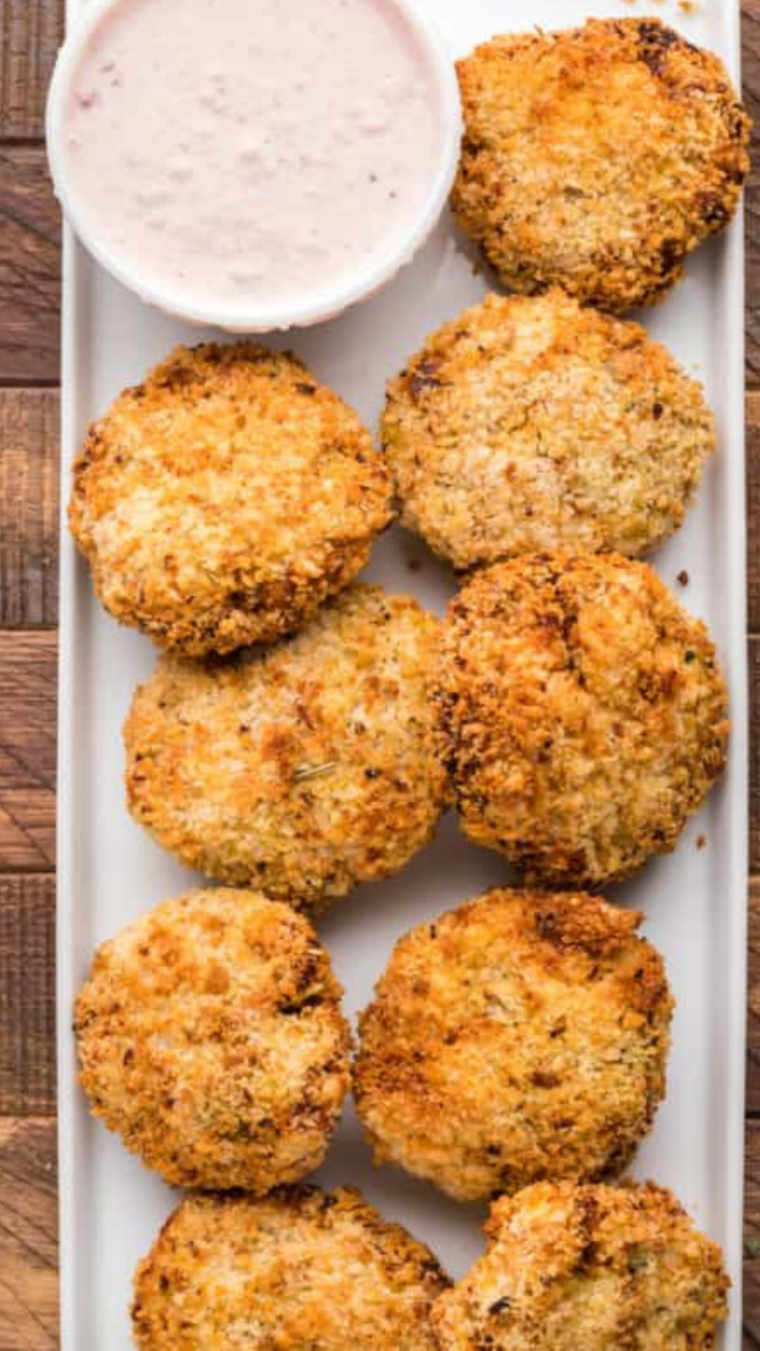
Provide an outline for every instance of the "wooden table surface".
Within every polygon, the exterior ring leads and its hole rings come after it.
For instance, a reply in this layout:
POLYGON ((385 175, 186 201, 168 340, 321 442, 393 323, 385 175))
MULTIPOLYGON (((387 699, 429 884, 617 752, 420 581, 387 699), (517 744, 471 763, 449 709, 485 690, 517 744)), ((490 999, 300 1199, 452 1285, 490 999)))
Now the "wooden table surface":
MULTIPOLYGON (((44 92, 62 29, 63 0, 0 0, 0 1351, 53 1351, 57 1344, 54 998, 54 872, 57 580, 56 576, 60 257, 58 215, 46 173, 42 136, 44 92)), ((748 1084, 747 1088, 744 1349, 760 1348, 760 747, 756 737, 751 753, 751 903, 748 1084)), ((746 317, 749 526, 749 647, 753 727, 760 728, 760 131, 747 201, 748 292, 746 317)), ((743 17, 745 95, 753 116, 760 122, 760 0, 744 0, 743 17)))

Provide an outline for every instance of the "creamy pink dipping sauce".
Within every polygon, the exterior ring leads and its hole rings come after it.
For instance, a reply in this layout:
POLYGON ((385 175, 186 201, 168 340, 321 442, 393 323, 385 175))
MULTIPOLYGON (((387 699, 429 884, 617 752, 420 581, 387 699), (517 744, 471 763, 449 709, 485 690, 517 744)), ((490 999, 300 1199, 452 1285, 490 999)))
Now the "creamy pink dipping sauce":
POLYGON ((149 285, 203 307, 288 306, 364 271, 406 233, 422 208, 441 157, 442 96, 418 36, 391 0, 120 0, 102 16, 79 59, 64 107, 64 153, 69 190, 89 231, 149 285))

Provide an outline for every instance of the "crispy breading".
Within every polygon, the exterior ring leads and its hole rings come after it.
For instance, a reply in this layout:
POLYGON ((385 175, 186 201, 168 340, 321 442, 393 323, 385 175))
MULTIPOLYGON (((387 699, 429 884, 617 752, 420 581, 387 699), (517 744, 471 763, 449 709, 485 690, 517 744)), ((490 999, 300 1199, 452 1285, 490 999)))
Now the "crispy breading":
POLYGON ((373 1001, 360 1018, 360 1049, 353 1074, 356 1105, 378 1160, 396 1163, 464 1201, 515 1190, 541 1179, 593 1180, 617 1176, 629 1162, 663 1096, 672 1004, 661 955, 635 932, 642 917, 590 895, 494 890, 410 932, 397 943, 373 1001))
POLYGON ((74 468, 69 524, 79 546, 90 561, 94 586, 102 602, 120 622, 142 629, 163 646, 191 656, 228 652, 245 644, 269 642, 302 626, 325 600, 345 587, 367 562, 374 538, 391 520, 389 476, 356 414, 296 359, 251 342, 177 349, 139 385, 123 392, 90 431, 74 468))
POLYGON ((671 1191, 649 1184, 620 1187, 541 1183, 494 1204, 486 1229, 490 1247, 462 1280, 436 1302, 432 1317, 440 1351, 602 1351, 712 1351, 718 1324, 726 1318, 728 1282, 720 1248, 699 1232, 671 1191))
POLYGON ((480 571, 451 603, 445 625, 436 695, 463 830, 473 841, 500 851, 532 881, 558 886, 600 886, 633 873, 651 856, 673 850, 688 816, 700 806, 726 761, 727 691, 705 625, 688 615, 649 566, 617 555, 575 555, 558 552, 529 555, 480 571))
POLYGON ((699 484, 704 462, 715 447, 714 422, 698 383, 688 378, 668 352, 638 325, 585 308, 556 288, 541 296, 489 296, 432 335, 388 388, 381 435, 401 506, 401 523, 422 535, 434 551, 461 570, 544 547, 640 554, 658 544, 679 526, 699 484))
POLYGON ((410 598, 388 595, 380 587, 355 585, 319 614, 302 633, 268 650, 205 666, 166 656, 136 694, 125 729, 128 798, 131 811, 162 845, 193 867, 223 882, 260 885, 267 893, 317 912, 358 885, 394 874, 431 839, 446 800, 447 782, 442 740, 428 692, 438 654, 440 623, 410 598))
POLYGON ((506 286, 529 293, 557 283, 582 300, 618 312, 659 299, 681 276, 686 256, 733 217, 749 167, 748 147, 750 123, 719 58, 694 46, 655 17, 589 20, 579 29, 494 37, 457 64, 466 123, 459 174, 452 199, 461 228, 476 241, 506 286))
POLYGON ((76 1002, 75 1023, 83 1087, 97 1116, 170 1184, 208 1188, 243 1187, 256 1194, 302 1178, 321 1164, 349 1086, 350 1029, 339 1008, 342 989, 332 973, 329 957, 308 921, 288 907, 253 892, 223 889, 199 890, 165 902, 104 944, 97 952, 90 975, 76 1002))
POLYGON ((135 1342, 142 1351, 301 1351, 436 1351, 429 1319, 433 1302, 449 1285, 434 1256, 400 1226, 387 1222, 351 1188, 330 1193, 285 1188, 258 1202, 247 1196, 190 1195, 167 1222, 148 1256, 137 1269, 132 1313, 135 1342))

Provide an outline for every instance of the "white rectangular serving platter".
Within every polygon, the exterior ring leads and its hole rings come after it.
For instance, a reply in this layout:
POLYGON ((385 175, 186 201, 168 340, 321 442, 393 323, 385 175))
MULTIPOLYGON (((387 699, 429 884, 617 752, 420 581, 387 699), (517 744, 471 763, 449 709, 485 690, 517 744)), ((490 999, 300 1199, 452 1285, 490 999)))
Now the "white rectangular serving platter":
MULTIPOLYGON (((66 233, 64 254, 64 307, 58 904, 58 1025, 62 1351, 128 1351, 131 1272, 177 1199, 90 1116, 77 1083, 70 1006, 97 944, 142 912, 196 880, 157 848, 128 817, 123 795, 121 727, 135 685, 151 668, 154 652, 148 639, 120 628, 100 609, 66 529, 65 514, 71 461, 87 425, 125 384, 135 381, 176 343, 200 335, 148 308, 105 276, 66 233)), ((741 1336, 741 1230, 746 967, 747 718, 745 644, 745 548, 743 398, 743 252, 740 220, 691 260, 687 277, 665 302, 641 318, 704 383, 718 420, 719 448, 685 527, 654 559, 659 574, 712 629, 730 682, 733 732, 728 772, 671 857, 650 864, 635 881, 607 894, 646 911, 646 932, 663 950, 677 1001, 668 1095, 634 1170, 673 1188, 701 1226, 723 1245, 734 1285, 722 1351, 739 1351, 741 1336), (683 590, 675 579, 684 569, 689 579, 683 590)), ((421 254, 383 293, 336 322, 283 339, 375 426, 386 380, 434 327, 480 297, 486 288, 446 220, 421 254)), ((500 859, 466 844, 448 817, 435 843, 395 880, 359 890, 319 926, 344 985, 349 1014, 363 1007, 396 939, 405 930, 505 878, 500 859)), ((436 18, 456 56, 493 33, 537 24, 554 28, 580 23, 587 17, 654 13, 722 56, 739 82, 739 0, 702 0, 694 14, 684 14, 673 0, 649 6, 612 0, 418 0, 436 18)), ((388 1215, 428 1242, 454 1277, 461 1274, 481 1249, 481 1208, 460 1206, 395 1170, 374 1168, 349 1108, 318 1181, 356 1184, 388 1215)), ((367 575, 440 611, 453 591, 451 576, 411 537, 395 529, 380 544, 367 575)), ((73 22, 86 0, 68 0, 68 21, 73 22)))

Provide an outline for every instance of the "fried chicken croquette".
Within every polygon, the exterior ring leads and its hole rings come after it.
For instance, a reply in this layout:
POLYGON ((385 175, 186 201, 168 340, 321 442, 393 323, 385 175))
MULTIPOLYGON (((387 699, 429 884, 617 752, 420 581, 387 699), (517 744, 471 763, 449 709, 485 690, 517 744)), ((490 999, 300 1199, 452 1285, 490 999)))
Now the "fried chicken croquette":
POLYGON ((497 36, 457 64, 466 123, 460 167, 453 195, 454 214, 508 288, 530 293, 557 283, 581 300, 617 312, 659 299, 681 277, 686 256, 733 217, 749 167, 748 147, 750 123, 719 58, 692 45, 656 18, 589 19, 583 27, 564 31, 497 36))
POLYGON ((475 1200, 548 1178, 586 1181, 617 1176, 628 1163, 663 1097, 672 1003, 661 957, 636 931, 642 915, 613 907, 591 895, 494 890, 403 936, 396 946, 372 1003, 360 1018, 360 1049, 353 1078, 357 1109, 379 1162, 391 1161, 432 1182, 460 1201, 475 1200))
POLYGON ((340 1008, 341 988, 332 973, 328 955, 307 920, 285 905, 251 892, 222 889, 196 891, 166 902, 100 947, 76 1005, 75 1024, 83 1085, 96 1115, 170 1184, 206 1188, 245 1188, 257 1194, 302 1178, 322 1163, 348 1087, 351 1035, 340 1008))
POLYGON ((243 654, 227 663, 195 664, 172 657, 163 658, 153 676, 137 691, 125 729, 128 802, 134 817, 149 829, 158 842, 189 865, 223 882, 261 886, 268 894, 317 912, 361 883, 393 875, 430 840, 448 796, 442 740, 428 690, 438 655, 440 622, 409 598, 387 595, 380 587, 356 585, 322 611, 301 634, 264 652, 243 654))
POLYGON ((436 1302, 432 1317, 440 1351, 610 1351, 636 1347, 636 1351, 712 1351, 718 1324, 726 1318, 729 1283, 719 1247, 698 1231, 672 1193, 651 1183, 621 1187, 541 1183, 495 1203, 485 1229, 490 1245, 468 1274, 436 1302))
POLYGON ((381 435, 401 506, 401 523, 422 535, 433 550, 460 571, 541 548, 564 548, 635 555, 653 548, 679 526, 700 481, 703 465, 715 445, 714 423, 698 383, 688 378, 670 355, 637 324, 602 315, 555 289, 541 296, 489 297, 437 331, 388 388, 381 435))
POLYGON ((289 1351, 436 1351, 429 1319, 432 1304, 449 1284, 433 1254, 398 1225, 387 1222, 351 1188, 325 1194, 313 1189, 283 1189, 260 1201, 246 1196, 190 1195, 167 1222, 148 1257, 137 1268, 132 1312, 134 1335, 139 1351, 263 1351, 263 1347, 289 1351))
POLYGON ((296 358, 250 342, 177 349, 139 385, 124 391, 91 429, 75 465, 70 510, 71 531, 91 566, 94 588, 105 606, 120 622, 141 629, 164 647, 193 657, 273 640, 302 626, 325 600, 342 590, 367 562, 374 538, 391 520, 388 474, 356 414, 335 394, 317 381, 296 358))
POLYGON ((725 763, 728 730, 726 688, 705 625, 688 615, 648 565, 613 555, 576 555, 559 552, 529 555, 482 570, 452 601, 444 628, 441 662, 434 696, 449 750, 449 761, 462 827, 472 841, 500 851, 532 881, 557 886, 600 886, 635 872, 650 856, 672 851, 688 817, 699 807, 725 763))

